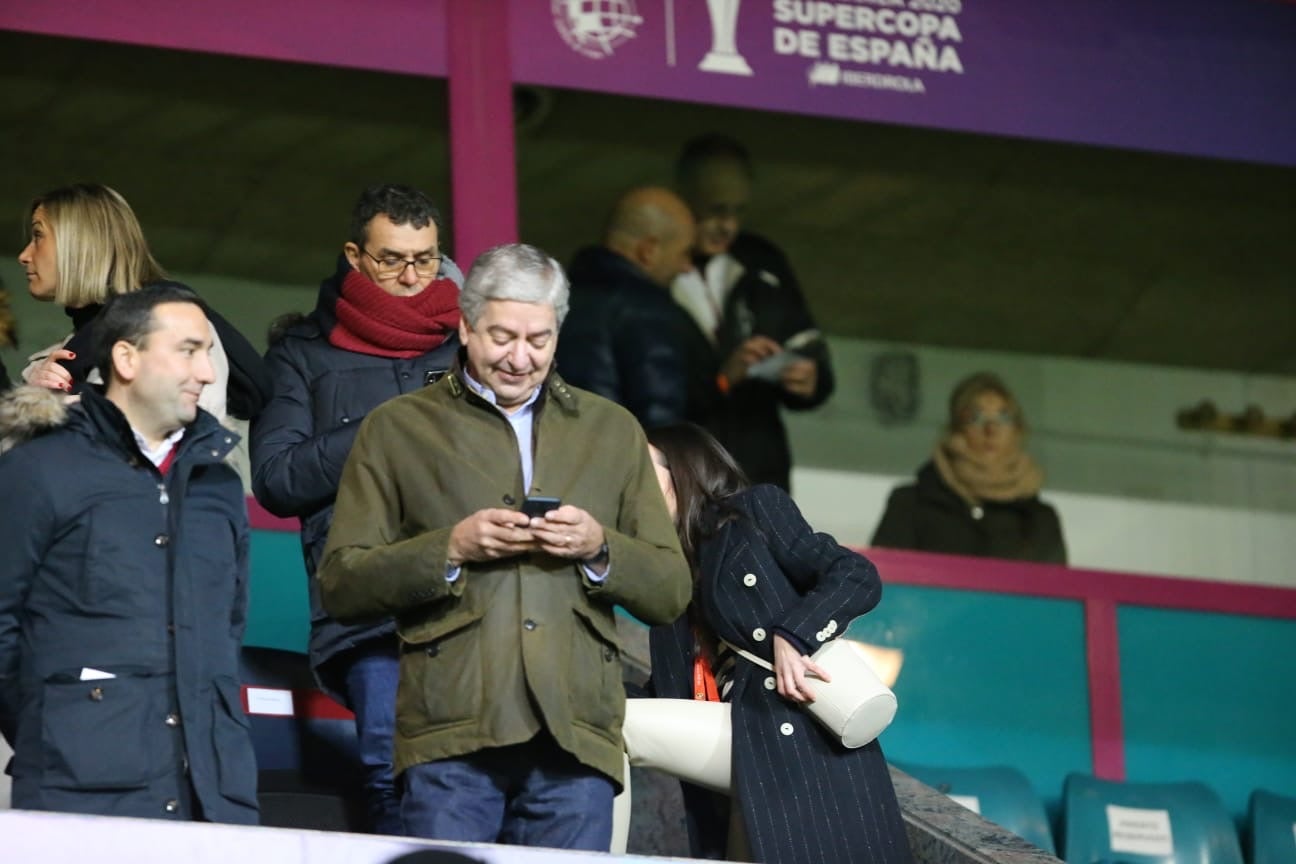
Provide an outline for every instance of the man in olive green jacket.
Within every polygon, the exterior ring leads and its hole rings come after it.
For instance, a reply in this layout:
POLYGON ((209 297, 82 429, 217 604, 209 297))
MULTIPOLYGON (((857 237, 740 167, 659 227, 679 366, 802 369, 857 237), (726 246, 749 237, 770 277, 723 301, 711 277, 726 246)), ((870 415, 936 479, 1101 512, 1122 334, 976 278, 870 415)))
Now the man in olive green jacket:
POLYGON ((684 612, 691 580, 652 468, 643 432, 630 414, 610 401, 567 385, 551 369, 558 333, 567 308, 568 284, 557 262, 533 247, 517 244, 490 249, 473 265, 462 292, 461 363, 438 383, 383 404, 364 421, 342 476, 332 528, 319 573, 324 607, 337 618, 395 614, 403 647, 394 763, 403 780, 402 816, 407 833, 432 838, 599 850, 609 848, 612 798, 622 783, 623 687, 613 606, 617 603, 648 624, 668 623, 684 612), (528 495, 561 499, 531 518, 519 509, 528 495))

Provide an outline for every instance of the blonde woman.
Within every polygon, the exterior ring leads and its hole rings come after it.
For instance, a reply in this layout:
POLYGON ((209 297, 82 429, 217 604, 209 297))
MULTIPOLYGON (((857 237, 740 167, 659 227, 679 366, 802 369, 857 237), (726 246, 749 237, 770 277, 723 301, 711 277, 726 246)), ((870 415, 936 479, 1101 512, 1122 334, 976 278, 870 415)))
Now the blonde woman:
MULTIPOLYGON (((73 331, 67 338, 31 356, 21 376, 25 383, 76 395, 88 384, 101 383, 95 370, 94 343, 97 316, 109 297, 134 291, 147 284, 165 281, 168 276, 152 255, 132 208, 118 192, 102 184, 80 183, 51 190, 33 199, 29 211, 29 241, 17 258, 26 273, 29 293, 36 299, 61 305, 71 319, 73 331)), ((230 416, 247 420, 255 416, 268 399, 272 388, 259 354, 233 326, 204 304, 215 337, 211 357, 218 377, 214 384, 205 388, 200 405, 224 422, 230 416)))

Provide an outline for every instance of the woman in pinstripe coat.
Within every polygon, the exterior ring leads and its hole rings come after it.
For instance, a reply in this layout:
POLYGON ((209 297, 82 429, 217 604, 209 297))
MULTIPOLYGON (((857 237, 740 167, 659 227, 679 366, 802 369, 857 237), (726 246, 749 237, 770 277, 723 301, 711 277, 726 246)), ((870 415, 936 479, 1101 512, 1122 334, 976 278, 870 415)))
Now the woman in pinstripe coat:
POLYGON ((840 546, 830 536, 812 531, 787 493, 772 485, 749 486, 733 459, 711 435, 695 425, 685 424, 650 431, 648 436, 663 491, 694 574, 694 599, 685 615, 672 624, 651 629, 652 689, 657 697, 719 699, 732 703, 732 799, 683 784, 693 855, 779 864, 857 861, 873 864, 909 864, 910 851, 885 759, 877 740, 859 749, 847 749, 798 704, 812 700, 816 676, 823 677, 809 656, 821 643, 841 635, 853 618, 872 609, 880 599, 881 582, 869 560, 840 546), (773 662, 772 673, 732 653, 726 642, 773 662))

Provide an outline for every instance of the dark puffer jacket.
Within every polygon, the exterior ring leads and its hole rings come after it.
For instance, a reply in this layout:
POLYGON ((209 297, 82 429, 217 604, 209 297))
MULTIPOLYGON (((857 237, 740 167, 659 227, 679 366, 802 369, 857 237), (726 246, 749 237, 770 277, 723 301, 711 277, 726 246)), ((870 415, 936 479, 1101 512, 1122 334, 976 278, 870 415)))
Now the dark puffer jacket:
POLYGON ((1002 502, 987 501, 973 508, 944 482, 934 464, 928 461, 919 469, 916 483, 893 490, 872 540, 874 546, 961 555, 1062 564, 1067 563, 1067 554, 1058 515, 1054 509, 1036 496, 1002 502))
POLYGON ((133 817, 180 818, 186 815, 190 785, 205 820, 251 824, 257 821, 257 770, 239 685, 239 656, 247 605, 249 531, 241 481, 223 459, 237 438, 203 411, 187 429, 165 478, 140 452, 123 413, 95 390, 85 389, 79 406, 64 410, 61 394, 28 386, 9 393, 2 410, 5 438, 41 433, 0 456, 0 700, 0 728, 13 745, 14 807, 133 817))
MULTIPOLYGON (((728 253, 743 266, 743 274, 726 299, 722 322, 708 363, 693 363, 689 368, 697 387, 713 382, 727 357, 752 335, 764 335, 781 344, 793 336, 816 327, 789 262, 782 251, 761 236, 740 232, 728 253)), ((828 399, 834 388, 834 376, 826 343, 819 339, 802 352, 816 361, 818 370, 815 392, 808 398, 790 395, 775 383, 749 378, 736 385, 711 410, 706 424, 737 461, 753 484, 771 483, 787 490, 790 484, 791 454, 779 406, 795 411, 813 409, 828 399)))
MULTIPOLYGON (((336 273, 321 283, 316 310, 285 327, 269 347, 265 360, 274 384, 274 395, 252 427, 253 494, 274 515, 301 518, 301 540, 308 578, 311 610, 310 659, 323 687, 340 699, 341 686, 321 668, 334 655, 370 640, 393 635, 396 627, 390 619, 344 624, 331 619, 321 606, 315 574, 329 533, 338 483, 361 422, 379 403, 430 384, 451 367, 460 345, 457 333, 426 354, 410 359, 397 359, 353 352, 333 346, 327 339, 336 322, 335 309, 343 279, 353 268, 340 255, 336 273)), ((443 275, 462 285, 462 271, 448 258, 443 261, 443 275)))
POLYGON ((701 421, 711 395, 711 379, 689 377, 690 352, 702 338, 683 310, 675 304, 666 288, 656 285, 630 261, 605 247, 587 247, 576 254, 568 273, 571 284, 571 309, 563 324, 557 351, 557 368, 567 383, 596 393, 627 408, 645 429, 689 420, 701 421))

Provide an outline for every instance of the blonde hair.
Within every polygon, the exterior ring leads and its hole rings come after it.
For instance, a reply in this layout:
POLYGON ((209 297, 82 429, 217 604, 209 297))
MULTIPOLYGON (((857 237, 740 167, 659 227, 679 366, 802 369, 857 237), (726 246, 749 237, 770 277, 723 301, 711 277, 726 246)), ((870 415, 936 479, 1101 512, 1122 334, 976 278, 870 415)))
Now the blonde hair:
POLYGON ((34 199, 28 216, 41 207, 55 244, 58 279, 54 300, 64 307, 77 308, 106 301, 110 296, 132 292, 148 283, 165 279, 167 274, 151 254, 139 223, 129 204, 118 192, 102 184, 80 183, 52 190, 34 199))

